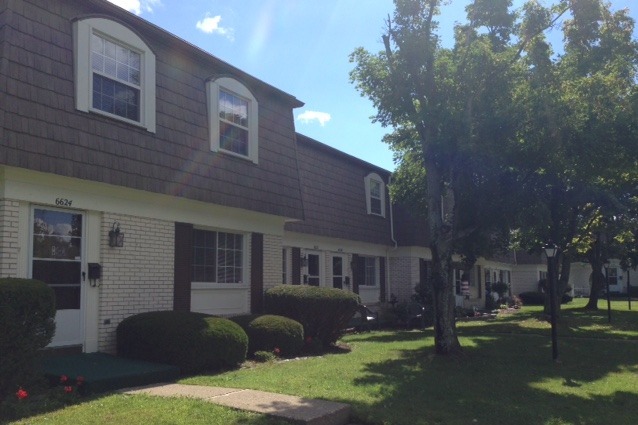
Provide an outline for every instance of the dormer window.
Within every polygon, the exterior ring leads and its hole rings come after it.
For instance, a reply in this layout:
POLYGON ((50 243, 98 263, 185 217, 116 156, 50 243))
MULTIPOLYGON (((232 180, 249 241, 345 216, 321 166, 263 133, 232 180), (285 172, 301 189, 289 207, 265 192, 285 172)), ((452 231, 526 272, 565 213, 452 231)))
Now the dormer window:
POLYGON ((364 181, 366 193, 366 199, 367 213, 373 215, 385 217, 385 185, 380 176, 375 173, 371 173, 365 177, 364 181))
POLYGON ((209 82, 207 86, 207 92, 209 107, 210 142, 212 151, 218 151, 245 158, 257 164, 258 160, 258 107, 257 100, 245 86, 236 80, 227 77, 223 77, 209 82))
POLYGON ((91 65, 93 72, 93 80, 92 107, 107 113, 116 115, 136 122, 140 122, 141 64, 141 54, 119 44, 113 42, 97 34, 93 34, 91 41, 91 65))
POLYGON ((155 114, 155 56, 143 40, 128 28, 116 22, 101 18, 89 18, 75 22, 74 27, 76 106, 78 110, 97 113, 140 126, 151 132, 155 132, 156 121, 155 114))

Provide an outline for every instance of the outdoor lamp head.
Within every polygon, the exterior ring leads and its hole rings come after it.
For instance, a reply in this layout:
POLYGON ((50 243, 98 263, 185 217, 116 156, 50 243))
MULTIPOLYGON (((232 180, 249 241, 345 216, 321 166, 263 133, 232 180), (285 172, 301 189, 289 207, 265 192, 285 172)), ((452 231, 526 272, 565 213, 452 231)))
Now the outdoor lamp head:
POLYGON ((549 243, 544 249, 545 253, 548 258, 552 258, 556 256, 558 249, 556 245, 549 243))

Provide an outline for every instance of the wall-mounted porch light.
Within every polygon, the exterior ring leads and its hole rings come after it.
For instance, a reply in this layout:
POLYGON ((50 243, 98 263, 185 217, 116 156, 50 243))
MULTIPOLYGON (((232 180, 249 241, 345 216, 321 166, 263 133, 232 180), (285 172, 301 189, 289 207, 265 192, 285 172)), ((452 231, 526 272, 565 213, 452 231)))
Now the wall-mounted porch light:
POLYGON ((112 228, 109 232, 109 247, 123 247, 124 234, 120 231, 119 222, 115 221, 112 226, 112 228))

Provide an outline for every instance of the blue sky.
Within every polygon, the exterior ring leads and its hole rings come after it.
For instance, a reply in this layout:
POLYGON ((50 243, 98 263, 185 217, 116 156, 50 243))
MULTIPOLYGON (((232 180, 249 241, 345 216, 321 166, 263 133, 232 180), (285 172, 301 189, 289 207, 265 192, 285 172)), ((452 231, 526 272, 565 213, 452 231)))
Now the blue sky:
MULTIPOLYGON (((381 37, 385 20, 393 11, 393 0, 109 0, 240 69, 294 96, 306 105, 294 111, 295 125, 298 132, 388 170, 394 170, 392 154, 381 139, 389 130, 371 122, 370 117, 376 113, 370 101, 361 97, 349 80, 349 73, 353 66, 349 61, 349 54, 360 45, 375 53, 382 49, 381 37)), ((441 35, 450 42, 454 22, 464 21, 466 0, 453 0, 451 5, 445 6, 439 19, 441 35)), ((636 0, 612 0, 612 9, 629 8, 634 19, 638 18, 638 5, 634 4, 636 0)))

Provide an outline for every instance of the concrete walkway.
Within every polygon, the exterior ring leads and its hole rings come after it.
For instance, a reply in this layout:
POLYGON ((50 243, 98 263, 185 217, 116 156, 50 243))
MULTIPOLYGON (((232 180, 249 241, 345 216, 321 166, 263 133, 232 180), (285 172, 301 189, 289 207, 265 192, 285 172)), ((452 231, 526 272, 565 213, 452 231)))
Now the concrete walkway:
POLYGON ((245 410, 272 416, 298 424, 319 425, 348 425, 351 409, 349 405, 341 403, 279 394, 252 390, 177 384, 160 384, 143 387, 125 389, 120 392, 127 394, 143 394, 166 397, 183 397, 194 398, 241 410, 245 410))

